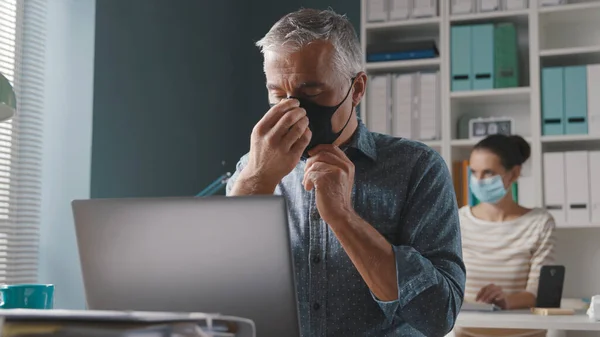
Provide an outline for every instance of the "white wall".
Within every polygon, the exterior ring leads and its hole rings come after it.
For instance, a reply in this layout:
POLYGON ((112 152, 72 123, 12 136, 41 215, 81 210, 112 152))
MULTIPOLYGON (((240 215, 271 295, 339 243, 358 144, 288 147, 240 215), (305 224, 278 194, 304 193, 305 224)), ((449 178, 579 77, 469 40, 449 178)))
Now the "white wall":
POLYGON ((95 0, 48 0, 46 66, 45 116, 44 127, 42 213, 39 282, 52 283, 56 286, 55 308, 81 309, 85 307, 85 301, 77 248, 70 204, 73 199, 89 198, 90 190, 94 53, 95 37, 95 0))

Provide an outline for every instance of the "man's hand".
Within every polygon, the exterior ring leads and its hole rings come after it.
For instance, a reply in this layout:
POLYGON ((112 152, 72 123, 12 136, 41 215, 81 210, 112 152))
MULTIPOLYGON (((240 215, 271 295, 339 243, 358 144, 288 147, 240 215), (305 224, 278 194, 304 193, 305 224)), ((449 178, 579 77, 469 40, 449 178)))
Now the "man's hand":
POLYGON ((246 187, 238 186, 234 187, 234 194, 273 193, 275 188, 284 176, 291 172, 299 161, 304 150, 309 143, 312 135, 308 127, 309 123, 305 110, 299 107, 299 102, 295 99, 286 99, 271 108, 255 126, 252 132, 248 164, 242 171, 236 185, 247 185, 246 187))
POLYGON ((480 290, 476 297, 476 301, 490 304, 494 304, 503 309, 508 309, 508 303, 506 294, 503 292, 502 288, 494 284, 489 284, 480 290))
POLYGON ((319 145, 309 152, 310 157, 307 161, 303 183, 306 190, 316 189, 316 198, 317 208, 322 219, 330 225, 334 224, 354 213, 351 198, 354 181, 354 165, 340 149, 334 145, 319 145))

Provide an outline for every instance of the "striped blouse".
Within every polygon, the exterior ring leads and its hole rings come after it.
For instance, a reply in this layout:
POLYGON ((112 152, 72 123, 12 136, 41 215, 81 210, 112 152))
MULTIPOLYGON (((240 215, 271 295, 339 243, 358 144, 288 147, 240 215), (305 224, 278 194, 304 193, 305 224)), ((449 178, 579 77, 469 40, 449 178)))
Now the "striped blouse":
MULTIPOLYGON (((518 218, 503 222, 492 222, 475 218, 471 212, 470 207, 466 206, 461 208, 459 212, 462 237, 463 257, 467 272, 465 295, 465 302, 474 302, 477 294, 482 287, 492 283, 501 287, 508 294, 526 291, 537 295, 538 282, 541 266, 554 263, 554 246, 555 242, 554 231, 555 224, 553 218, 545 209, 535 208, 518 218)), ((508 330, 499 334, 499 330, 486 332, 469 329, 464 331, 463 335, 468 336, 498 335, 503 336, 532 336, 543 335, 541 331, 512 331, 508 330)))

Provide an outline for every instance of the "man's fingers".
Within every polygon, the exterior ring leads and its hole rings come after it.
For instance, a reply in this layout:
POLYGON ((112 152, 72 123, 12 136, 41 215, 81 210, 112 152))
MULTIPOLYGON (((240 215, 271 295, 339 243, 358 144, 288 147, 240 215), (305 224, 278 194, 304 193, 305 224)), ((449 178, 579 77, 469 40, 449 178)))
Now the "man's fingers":
POLYGON ((326 163, 342 169, 346 171, 350 170, 349 164, 346 161, 330 152, 322 151, 315 155, 310 157, 307 161, 306 169, 308 169, 314 164, 320 162, 326 163))
POLYGON ((283 137, 282 144, 286 149, 290 149, 305 133, 308 128, 309 123, 308 119, 305 115, 297 121, 289 130, 283 137))
POLYGON ((297 154, 301 154, 306 148, 310 142, 312 135, 312 131, 308 128, 307 127, 305 131, 302 135, 291 147, 289 151, 297 154))
POLYGON ((336 167, 327 163, 321 162, 317 162, 312 165, 306 168, 303 180, 303 184, 307 190, 311 190, 312 188, 317 187, 318 189, 318 183, 319 179, 331 171, 336 169, 336 167))
POLYGON ((291 129, 297 122, 306 117, 306 111, 302 108, 295 107, 287 111, 279 120, 276 124, 270 131, 270 133, 274 139, 281 140, 291 129))
POLYGON ((314 156, 322 152, 329 152, 335 155, 341 159, 349 163, 351 163, 350 159, 346 156, 346 155, 338 146, 331 144, 320 144, 315 147, 309 151, 309 155, 314 156))
POLYGON ((294 108, 299 107, 299 101, 295 99, 287 99, 282 101, 268 110, 258 123, 256 124, 255 128, 258 133, 263 135, 269 132, 273 128, 286 112, 294 108))

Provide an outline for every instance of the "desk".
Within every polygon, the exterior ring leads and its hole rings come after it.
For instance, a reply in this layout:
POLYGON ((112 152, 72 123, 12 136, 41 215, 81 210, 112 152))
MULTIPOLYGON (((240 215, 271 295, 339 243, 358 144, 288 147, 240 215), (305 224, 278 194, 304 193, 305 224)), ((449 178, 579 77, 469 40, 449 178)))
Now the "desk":
POLYGON ((534 315, 528 310, 517 310, 515 311, 481 312, 461 312, 458 317, 455 325, 458 327, 481 328, 503 328, 526 329, 560 330, 571 331, 579 330, 580 331, 600 331, 600 322, 590 320, 584 311, 576 311, 575 315, 560 315, 548 316, 534 315))

